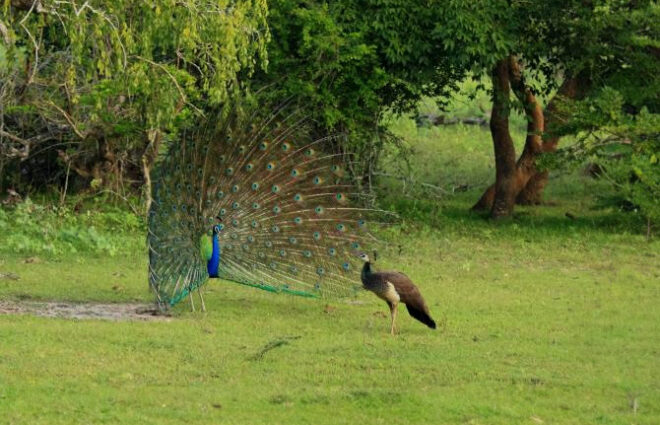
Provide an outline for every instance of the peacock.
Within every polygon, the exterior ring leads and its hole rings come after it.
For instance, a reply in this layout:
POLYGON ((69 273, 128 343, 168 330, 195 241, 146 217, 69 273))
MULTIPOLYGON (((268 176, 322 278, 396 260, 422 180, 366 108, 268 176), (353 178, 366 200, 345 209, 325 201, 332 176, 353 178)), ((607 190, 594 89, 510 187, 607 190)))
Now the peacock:
POLYGON ((332 297, 353 295, 359 288, 359 265, 355 264, 356 252, 376 239, 368 231, 367 221, 383 212, 363 207, 362 196, 349 178, 346 156, 335 147, 336 137, 314 138, 300 113, 278 111, 262 119, 258 109, 251 113, 230 112, 182 135, 157 162, 152 185, 152 201, 148 217, 149 282, 160 308, 167 309, 188 297, 194 311, 193 291, 198 290, 202 310, 206 310, 201 288, 208 278, 220 278, 267 291, 307 297, 332 297))
MULTIPOLYGON (((432 329, 436 329, 436 324, 430 315, 429 309, 417 286, 412 281, 409 277, 400 272, 393 271, 375 272, 371 270, 371 264, 369 256, 365 253, 361 253, 359 257, 364 263, 361 273, 361 279, 363 283, 363 288, 372 292, 387 303, 390 309, 391 317, 391 322, 390 331, 393 336, 396 330, 396 320, 398 304, 401 302, 405 304, 410 315, 427 326, 432 329)), ((374 250, 374 257, 377 255, 374 250)))

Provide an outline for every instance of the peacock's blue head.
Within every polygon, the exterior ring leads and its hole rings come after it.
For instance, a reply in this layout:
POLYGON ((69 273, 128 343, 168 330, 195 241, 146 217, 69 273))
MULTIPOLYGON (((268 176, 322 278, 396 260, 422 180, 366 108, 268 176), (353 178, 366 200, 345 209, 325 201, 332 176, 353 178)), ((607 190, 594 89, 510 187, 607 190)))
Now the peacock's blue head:
POLYGON ((215 218, 220 222, 218 224, 214 225, 212 230, 213 234, 214 237, 219 235, 223 230, 224 228, 223 220, 219 215, 215 218))

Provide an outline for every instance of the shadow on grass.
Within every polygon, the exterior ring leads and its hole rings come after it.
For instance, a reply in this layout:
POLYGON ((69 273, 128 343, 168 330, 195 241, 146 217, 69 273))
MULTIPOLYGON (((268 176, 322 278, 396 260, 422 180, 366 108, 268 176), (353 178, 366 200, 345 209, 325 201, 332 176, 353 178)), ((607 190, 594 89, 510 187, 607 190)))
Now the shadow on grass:
POLYGON ((465 196, 464 199, 453 199, 448 201, 423 199, 401 198, 385 203, 386 207, 396 212, 404 224, 418 226, 428 226, 432 228, 456 234, 472 234, 482 231, 487 231, 499 237, 532 233, 539 235, 550 235, 560 237, 578 234, 622 234, 645 235, 646 223, 642 216, 634 212, 626 212, 611 208, 596 209, 584 207, 581 203, 566 201, 549 203, 537 206, 517 206, 513 217, 494 221, 488 218, 488 212, 477 212, 470 210, 471 204, 465 196))

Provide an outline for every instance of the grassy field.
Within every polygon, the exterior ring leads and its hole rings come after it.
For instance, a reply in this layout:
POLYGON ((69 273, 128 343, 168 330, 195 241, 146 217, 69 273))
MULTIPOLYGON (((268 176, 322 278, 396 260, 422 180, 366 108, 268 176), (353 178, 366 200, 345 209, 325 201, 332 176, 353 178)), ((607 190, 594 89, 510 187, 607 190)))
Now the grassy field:
MULTIPOLYGON (((416 131, 406 119, 392 125, 410 140, 416 162, 436 155, 416 171, 415 180, 442 186, 443 191, 415 191, 384 201, 401 213, 403 221, 381 236, 389 243, 380 253, 376 268, 404 270, 421 288, 440 327, 433 332, 401 312, 399 336, 390 337, 386 305, 367 292, 356 299, 329 303, 271 294, 220 281, 211 282, 206 292, 207 313, 190 313, 187 304, 178 305, 170 321, 149 322, 52 319, 27 316, 0 316, 0 423, 17 424, 356 424, 660 424, 660 252, 657 240, 645 241, 643 221, 612 209, 592 209, 597 183, 571 174, 552 180, 548 196, 553 204, 539 208, 519 208, 513 220, 495 224, 467 211, 492 173, 487 167, 491 147, 484 129, 460 127, 416 131), (466 192, 450 193, 456 185, 467 185, 466 192)), ((61 300, 87 302, 150 302, 140 232, 118 234, 98 229, 97 243, 84 255, 63 248, 76 246, 75 238, 52 231, 53 248, 43 252, 22 240, 17 228, 13 247, 23 247, 19 254, 0 247, 0 273, 19 275, 20 280, 0 279, 0 300, 61 300)), ((83 226, 76 220, 66 215, 67 226, 83 226)), ((384 179, 381 183, 393 187, 402 183, 384 179)))

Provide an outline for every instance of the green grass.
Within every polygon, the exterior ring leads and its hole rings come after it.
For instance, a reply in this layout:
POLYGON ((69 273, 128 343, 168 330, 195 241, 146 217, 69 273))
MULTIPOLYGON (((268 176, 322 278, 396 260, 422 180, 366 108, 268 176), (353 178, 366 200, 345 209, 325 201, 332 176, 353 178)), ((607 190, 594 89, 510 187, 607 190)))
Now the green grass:
MULTIPOLYGON (((646 241, 640 217, 610 209, 592 209, 600 184, 571 174, 550 181, 548 197, 555 203, 541 208, 518 208, 514 219, 495 224, 467 211, 487 182, 490 171, 479 170, 490 160, 483 130, 468 128, 418 131, 401 121, 403 132, 417 149, 413 161, 428 161, 428 167, 417 169, 419 180, 434 178, 434 166, 443 177, 431 182, 442 185, 449 178, 472 187, 465 192, 429 196, 420 190, 382 200, 400 213, 403 221, 382 234, 387 246, 380 251, 376 268, 404 270, 420 287, 440 328, 433 332, 401 312, 399 318, 400 336, 390 337, 385 304, 366 292, 352 302, 324 302, 267 293, 222 281, 211 281, 206 292, 207 314, 189 312, 187 304, 178 305, 170 322, 113 322, 40 318, 29 316, 0 316, 0 423, 17 424, 356 424, 660 424, 660 309, 660 253, 657 240, 646 241), (438 165, 453 156, 455 165, 438 165)), ((140 235, 105 230, 99 225, 100 240, 109 242, 83 255, 84 240, 64 239, 53 229, 53 250, 36 251, 41 261, 25 263, 37 234, 23 232, 30 242, 20 255, 0 246, 0 272, 18 274, 21 280, 0 279, 0 299, 119 302, 150 301, 140 235), (130 248, 128 256, 120 247, 121 237, 130 248)), ((381 180, 393 190, 399 182, 381 180)))
MULTIPOLYGON (((393 229, 389 237, 398 241, 381 253, 378 267, 403 269, 420 285, 440 326, 434 333, 402 313, 400 317, 401 335, 389 337, 385 305, 366 292, 357 298, 364 304, 331 303, 336 309, 327 312, 323 302, 269 294, 225 282, 212 281, 206 294, 208 314, 189 313, 185 304, 177 307, 174 321, 164 323, 80 321, 19 316, 0 316, 0 416, 8 423, 205 423, 285 424, 300 423, 483 423, 494 424, 533 423, 532 416, 549 423, 655 424, 660 420, 658 355, 660 258, 656 243, 646 243, 642 236, 613 233, 593 225, 569 224, 562 234, 511 222, 495 227, 475 216, 461 223, 448 212, 446 219, 455 221, 446 231, 415 228, 393 229), (283 343, 255 360, 265 346, 283 343), (628 404, 637 397, 639 407, 636 415, 628 404)), ((18 274, 21 280, 0 280, 0 298, 126 302, 151 300, 145 284, 145 262, 128 257, 64 259, 25 264, 22 257, 8 256, 0 269, 18 274)))

